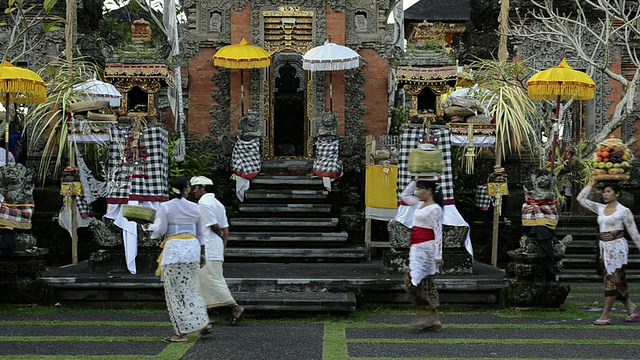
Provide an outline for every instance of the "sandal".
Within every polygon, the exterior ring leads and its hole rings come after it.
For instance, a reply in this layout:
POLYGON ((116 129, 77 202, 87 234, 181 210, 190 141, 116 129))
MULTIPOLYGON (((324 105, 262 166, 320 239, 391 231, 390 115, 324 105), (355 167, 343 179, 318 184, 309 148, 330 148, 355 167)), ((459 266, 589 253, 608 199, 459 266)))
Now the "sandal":
POLYGON ((442 326, 442 324, 440 323, 433 323, 431 324, 425 324, 425 326, 420 329, 421 331, 430 332, 436 332, 440 330, 442 326))
POLYGON ((635 322, 640 322, 640 314, 636 313, 635 313, 625 318, 625 320, 623 321, 632 323, 635 322))
POLYGON ((204 328, 200 330, 200 335, 203 336, 208 335, 213 332, 212 331, 213 324, 215 323, 215 320, 211 320, 204 328))
POLYGON ((604 326, 611 325, 611 321, 608 319, 598 319, 594 321, 593 325, 598 326, 604 326))
POLYGON ((237 305, 233 307, 232 312, 232 317, 230 321, 230 325, 235 326, 233 325, 237 325, 241 318, 244 312, 244 308, 238 305, 237 305))
POLYGON ((188 337, 176 337, 176 335, 172 335, 174 336, 166 337, 162 338, 162 342, 169 343, 187 343, 188 341, 188 337))

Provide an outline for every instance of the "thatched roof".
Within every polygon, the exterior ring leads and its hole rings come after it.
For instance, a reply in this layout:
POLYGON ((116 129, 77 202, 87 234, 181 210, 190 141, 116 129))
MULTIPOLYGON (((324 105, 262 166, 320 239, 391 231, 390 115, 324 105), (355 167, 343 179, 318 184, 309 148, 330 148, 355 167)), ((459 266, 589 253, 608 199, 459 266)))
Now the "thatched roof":
POLYGON ((421 0, 409 8, 405 10, 404 15, 405 20, 410 22, 427 20, 427 21, 450 22, 465 22, 469 20, 471 15, 471 0, 421 0))

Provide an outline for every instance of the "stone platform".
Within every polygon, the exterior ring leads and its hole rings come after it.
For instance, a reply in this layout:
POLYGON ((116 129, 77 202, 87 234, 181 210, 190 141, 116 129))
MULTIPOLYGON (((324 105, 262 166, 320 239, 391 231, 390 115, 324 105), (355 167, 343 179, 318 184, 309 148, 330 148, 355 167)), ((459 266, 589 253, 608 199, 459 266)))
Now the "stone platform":
MULTIPOLYGON (((251 310, 331 311, 350 312, 366 304, 387 305, 406 305, 410 303, 404 291, 403 276, 383 274, 381 260, 355 263, 224 263, 224 273, 230 288, 239 303, 251 310)), ((159 278, 149 273, 141 273, 134 275, 127 273, 98 274, 89 272, 87 261, 48 270, 42 274, 42 279, 47 285, 49 297, 47 302, 81 306, 137 306, 164 306, 163 288, 159 278)), ((476 261, 471 275, 440 275, 435 280, 443 304, 464 304, 496 307, 504 305, 503 298, 510 283, 503 270, 476 261)))

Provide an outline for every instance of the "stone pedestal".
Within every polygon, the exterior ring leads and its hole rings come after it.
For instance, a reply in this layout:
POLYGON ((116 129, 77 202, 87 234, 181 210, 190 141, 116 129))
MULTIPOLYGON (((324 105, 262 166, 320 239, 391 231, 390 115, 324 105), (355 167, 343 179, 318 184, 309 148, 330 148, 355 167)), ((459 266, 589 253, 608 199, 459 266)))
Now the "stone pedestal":
POLYGON ((21 250, 15 251, 14 256, 9 257, 0 252, 0 295, 0 303, 14 304, 35 303, 43 303, 46 295, 46 283, 40 280, 40 274, 45 268, 45 263, 44 256, 48 253, 47 249, 32 248, 27 251, 21 250))
MULTIPOLYGON (((439 274, 448 275, 464 275, 473 273, 473 261, 472 257, 466 250, 464 246, 469 227, 463 227, 443 225, 443 259, 444 263, 440 269, 439 274)), ((382 258, 382 269, 385 274, 403 274, 409 271, 409 248, 399 248, 391 251, 384 251, 382 258)))
MULTIPOLYGON (((124 249, 124 242, 122 234, 123 230, 114 224, 113 220, 110 219, 94 220, 89 226, 93 234, 93 239, 102 249, 89 255, 88 268, 90 273, 128 273, 124 249)), ((157 258, 160 252, 160 239, 151 239, 148 233, 142 230, 141 226, 138 224, 138 254, 136 258, 136 267, 137 273, 154 273, 157 266, 157 258)))
POLYGON ((525 235, 520 240, 521 247, 516 250, 508 251, 509 256, 515 261, 509 263, 506 270, 507 276, 514 280, 508 291, 508 298, 510 306, 556 308, 561 307, 570 291, 569 285, 558 283, 556 273, 563 271, 561 261, 564 257, 564 251, 567 245, 571 240, 571 236, 567 236, 561 242, 553 237, 554 253, 554 259, 556 263, 554 274, 548 273, 542 265, 540 265, 536 239, 525 235))
POLYGON ((384 250, 382 256, 382 270, 384 274, 406 274, 409 270, 409 249, 396 251, 384 250))

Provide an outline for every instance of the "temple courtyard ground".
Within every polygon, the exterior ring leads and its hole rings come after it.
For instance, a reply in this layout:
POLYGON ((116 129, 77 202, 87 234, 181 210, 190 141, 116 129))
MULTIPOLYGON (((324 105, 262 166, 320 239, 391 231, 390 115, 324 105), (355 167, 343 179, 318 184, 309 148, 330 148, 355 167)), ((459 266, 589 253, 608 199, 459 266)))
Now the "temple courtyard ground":
POLYGON ((442 310, 443 329, 436 333, 418 332, 410 326, 414 316, 409 308, 366 308, 346 315, 258 312, 247 315, 238 326, 228 326, 222 314, 216 317, 217 323, 212 334, 203 337, 193 334, 187 344, 169 344, 161 342, 162 337, 172 334, 168 314, 162 309, 111 310, 78 308, 5 306, 0 309, 0 359, 285 359, 640 359, 639 323, 624 323, 624 310, 617 303, 611 326, 591 326, 601 310, 602 288, 600 283, 574 283, 563 310, 503 309, 467 309, 446 305, 442 310))

